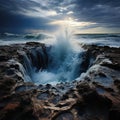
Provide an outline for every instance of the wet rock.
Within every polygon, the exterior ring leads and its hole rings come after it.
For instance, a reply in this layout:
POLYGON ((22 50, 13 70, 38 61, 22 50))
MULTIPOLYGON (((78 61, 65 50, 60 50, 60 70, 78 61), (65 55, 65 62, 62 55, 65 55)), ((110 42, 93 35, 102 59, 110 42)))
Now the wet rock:
POLYGON ((79 81, 74 81, 70 83, 66 82, 67 83, 60 83, 54 86, 49 84, 36 86, 30 83, 24 81, 24 76, 23 72, 20 67, 23 63, 23 55, 25 54, 29 57, 32 62, 32 65, 39 70, 40 68, 45 69, 47 65, 48 61, 47 49, 44 44, 42 44, 35 42, 32 42, 24 44, 5 46, 0 46, 0 120, 109 120, 120 120, 120 94, 119 96, 120 90, 120 86, 119 82, 120 74, 120 56, 120 48, 112 48, 105 46, 105 47, 92 45, 93 46, 83 46, 87 50, 83 55, 83 60, 81 64, 82 68, 81 71, 84 72, 84 77, 79 81), (100 84, 107 82, 113 81, 107 86, 104 84, 100 84), (33 58, 36 57, 36 60, 33 58))
POLYGON ((107 76, 103 73, 99 73, 98 75, 102 77, 106 77, 107 76))
POLYGON ((15 91, 18 92, 30 91, 36 89, 36 86, 32 85, 34 84, 28 83, 26 84, 20 85, 15 88, 15 91))
POLYGON ((48 100, 50 96, 49 92, 45 91, 47 92, 40 93, 37 97, 38 99, 43 100, 48 100))
POLYGON ((54 95, 50 101, 51 103, 56 104, 61 100, 61 96, 59 95, 54 95))
POLYGON ((12 91, 16 83, 17 82, 13 79, 9 78, 2 78, 2 80, 0 80, 0 95, 1 97, 8 94, 11 94, 12 91))
POLYGON ((101 106, 99 107, 104 106, 105 106, 109 108, 112 106, 112 101, 106 97, 98 94, 96 91, 91 91, 83 95, 83 97, 86 102, 87 103, 94 104, 96 106, 101 106))
POLYGON ((6 74, 9 76, 10 75, 14 75, 15 73, 15 69, 13 68, 9 68, 11 69, 6 70, 6 74))
POLYGON ((44 44, 36 42, 27 42, 26 45, 31 46, 35 46, 33 47, 40 46, 44 46, 44 44))
POLYGON ((115 107, 110 110, 109 115, 109 120, 120 120, 120 105, 117 107, 115 107))
POLYGON ((74 115, 73 117, 72 113, 68 112, 65 112, 61 113, 59 115, 55 116, 54 120, 74 120, 74 115))
POLYGON ((117 63, 113 64, 103 64, 103 65, 112 69, 119 70, 120 72, 120 65, 117 63))
POLYGON ((87 52, 86 52, 81 56, 82 58, 82 62, 80 66, 80 73, 86 72, 88 68, 90 65, 90 55, 89 51, 87 52))
POLYGON ((8 56, 4 55, 0 55, 0 62, 3 62, 8 60, 10 58, 8 56))
POLYGON ((97 87, 96 90, 98 94, 104 94, 106 92, 103 88, 97 87))
POLYGON ((25 120, 29 120, 27 119, 32 120, 36 120, 35 116, 33 115, 33 111, 31 105, 30 104, 26 104, 29 106, 25 106, 25 102, 24 104, 22 104, 18 102, 13 102, 15 103, 10 103, 6 105, 4 109, 0 112, 0 117, 1 115, 0 119, 3 120, 11 120, 9 119, 14 120, 14 119, 17 120, 22 120, 20 119, 25 120))
POLYGON ((79 83, 76 87, 78 90, 79 94, 83 94, 88 92, 92 90, 90 87, 90 85, 86 82, 81 82, 83 83, 79 83))

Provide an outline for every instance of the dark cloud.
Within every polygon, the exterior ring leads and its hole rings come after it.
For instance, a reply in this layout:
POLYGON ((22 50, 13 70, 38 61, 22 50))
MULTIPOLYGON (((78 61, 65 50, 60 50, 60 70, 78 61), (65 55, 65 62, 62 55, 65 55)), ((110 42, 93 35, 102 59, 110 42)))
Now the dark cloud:
POLYGON ((120 1, 118 0, 91 0, 93 1, 87 0, 79 0, 76 5, 76 9, 74 10, 75 12, 75 17, 79 19, 79 20, 93 22, 99 23, 100 26, 100 22, 103 27, 103 25, 106 26, 120 27, 120 1))
POLYGON ((37 30, 41 30, 54 29, 54 26, 48 25, 48 22, 52 21, 49 18, 37 17, 28 16, 23 14, 25 10, 32 11, 36 11, 31 7, 35 7, 39 5, 35 2, 31 1, 27 1, 21 0, 18 2, 14 0, 9 0, 7 1, 0 1, 0 32, 8 32, 19 33, 23 33, 27 30, 29 29, 32 30, 33 29, 37 30))
POLYGON ((48 23, 52 21, 63 19, 68 16, 68 17, 71 16, 78 21, 87 22, 92 22, 96 23, 96 25, 92 25, 84 28, 86 29, 92 27, 99 27, 97 26, 110 28, 111 27, 116 28, 120 27, 120 0, 43 0, 0 0, 0 32, 23 32, 29 29, 44 30, 48 30, 57 28, 56 27, 49 24, 48 23), (71 11, 72 14, 66 14, 71 11))
POLYGON ((50 20, 42 18, 37 18, 31 17, 20 15, 15 14, 11 14, 5 11, 0 11, 1 18, 0 21, 0 32, 14 32, 18 33, 20 32, 24 32, 28 29, 40 29, 44 30, 48 29, 52 29, 52 26, 48 25, 47 24, 49 20, 50 22, 50 20))

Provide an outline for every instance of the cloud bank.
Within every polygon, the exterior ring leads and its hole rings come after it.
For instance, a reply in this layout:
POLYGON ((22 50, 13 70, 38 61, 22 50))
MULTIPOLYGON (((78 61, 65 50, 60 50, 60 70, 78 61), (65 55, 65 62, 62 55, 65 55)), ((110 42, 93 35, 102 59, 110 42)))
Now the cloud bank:
POLYGON ((28 32, 31 30, 44 30, 53 31, 57 29, 59 25, 59 20, 60 21, 69 20, 68 18, 72 18, 71 24, 75 23, 74 27, 76 27, 76 30, 81 31, 85 31, 94 29, 95 30, 102 28, 100 30, 104 29, 104 32, 109 32, 110 28, 112 33, 113 32, 120 32, 120 1, 118 0, 43 0, 5 0, 0 0, 0 32, 6 32, 23 33, 27 31, 28 32), (49 24, 51 23, 58 23, 58 24, 49 24))

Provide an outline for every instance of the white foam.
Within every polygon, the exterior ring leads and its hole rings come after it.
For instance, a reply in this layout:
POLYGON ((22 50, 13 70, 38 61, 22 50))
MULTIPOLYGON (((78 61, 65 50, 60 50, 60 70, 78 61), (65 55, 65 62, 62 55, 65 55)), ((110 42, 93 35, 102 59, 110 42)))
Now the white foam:
POLYGON ((49 57, 50 61, 47 69, 42 71, 40 70, 38 73, 34 72, 33 75, 32 80, 33 78, 34 83, 39 84, 45 84, 49 83, 52 84, 56 84, 62 82, 68 82, 74 80, 75 80, 76 77, 78 77, 77 73, 79 72, 76 70, 80 69, 79 67, 82 61, 80 57, 80 53, 84 52, 84 51, 79 45, 79 49, 75 46, 77 46, 72 40, 72 35, 67 31, 63 32, 58 32, 60 33, 56 35, 56 38, 53 45, 52 44, 52 48, 49 52, 49 57))

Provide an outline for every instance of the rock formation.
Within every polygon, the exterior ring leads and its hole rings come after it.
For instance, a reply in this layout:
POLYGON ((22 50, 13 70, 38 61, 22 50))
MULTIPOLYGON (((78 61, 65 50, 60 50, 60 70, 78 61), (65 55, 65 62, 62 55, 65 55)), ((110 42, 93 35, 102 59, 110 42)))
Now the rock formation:
MULTIPOLYGON (((15 45, 4 46, 0 46, 0 120, 120 120, 120 48, 111 48, 106 46, 102 47, 93 45, 87 46, 82 47, 87 50, 83 58, 82 67, 83 67, 81 77, 80 75, 79 79, 71 82, 60 83, 54 86, 49 84, 36 86, 34 83, 25 81, 25 76, 24 69, 22 69, 22 64, 25 68, 23 61, 24 53, 28 55, 32 62, 34 66, 38 69, 45 69, 47 65, 47 61, 49 56, 47 54, 47 49, 44 44, 35 43, 30 41, 30 43, 15 45), (37 54, 34 54, 33 51, 36 51, 37 54)), ((29 74, 26 79, 29 79, 29 74)))

